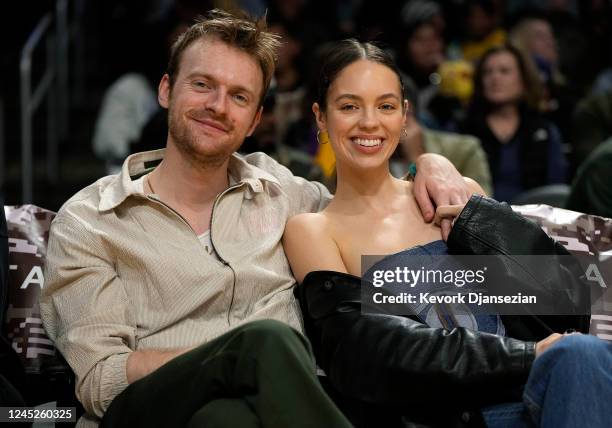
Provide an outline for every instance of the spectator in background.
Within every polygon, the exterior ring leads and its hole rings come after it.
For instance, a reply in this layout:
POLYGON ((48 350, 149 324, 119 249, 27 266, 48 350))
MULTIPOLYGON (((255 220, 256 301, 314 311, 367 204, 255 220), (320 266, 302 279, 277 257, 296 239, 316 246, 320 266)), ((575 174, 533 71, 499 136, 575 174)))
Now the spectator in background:
POLYGON ((544 14, 553 28, 558 47, 559 60, 559 68, 561 72, 566 78, 569 85, 576 91, 582 93, 591 83, 593 77, 589 77, 584 66, 590 59, 588 50, 589 44, 587 37, 587 32, 580 20, 580 16, 578 12, 578 0, 540 0, 544 4, 538 9, 544 14))
POLYGON ((539 80, 517 49, 509 44, 502 47, 493 48, 485 53, 478 65, 475 73, 474 94, 466 120, 462 127, 463 131, 479 138, 488 157, 493 177, 494 197, 501 201, 510 201, 523 191, 542 185, 565 182, 566 166, 559 132, 555 126, 543 117, 539 111, 541 90, 539 80))
MULTIPOLYGON (((444 22, 440 7, 436 2, 424 0, 411 0, 401 9, 402 36, 397 47, 398 64, 401 70, 411 81, 417 89, 417 96, 414 104, 419 112, 428 117, 432 115, 428 110, 429 105, 437 93, 440 80, 438 68, 445 58, 445 44, 443 36, 444 22)), ((432 117, 429 121, 434 121, 432 117)))
POLYGON ((463 116, 464 103, 471 95, 472 65, 462 60, 447 61, 445 54, 446 47, 444 32, 446 25, 441 6, 436 2, 428 0, 412 0, 405 4, 400 13, 402 30, 399 43, 396 47, 399 65, 408 86, 414 86, 417 92, 413 102, 419 121, 429 128, 447 130, 455 130, 457 121, 463 116), (469 85, 462 85, 463 80, 469 85))
POLYGON ((563 81, 564 79, 558 68, 558 59, 557 42, 552 27, 546 19, 542 16, 533 15, 522 18, 511 30, 509 38, 511 43, 517 47, 525 54, 532 58, 543 78, 555 81, 563 81))
POLYGON ((612 90, 612 68, 607 68, 600 73, 599 73, 594 82, 592 87, 590 91, 591 94, 595 95, 612 90))
POLYGON ((262 105, 262 116, 259 124, 250 136, 247 136, 243 144, 240 148, 240 152, 246 154, 257 152, 262 152, 278 160, 278 157, 276 156, 278 145, 276 137, 276 127, 277 123, 274 112, 275 106, 275 90, 274 81, 272 81, 268 92, 265 96, 262 105))
POLYGON ((612 63, 612 2, 603 0, 584 0, 579 2, 579 7, 583 28, 583 32, 587 41, 587 48, 583 54, 584 62, 579 63, 579 68, 583 70, 586 85, 591 85, 598 74, 612 63))
MULTIPOLYGON (((333 189, 335 185, 335 180, 333 168, 334 159, 319 159, 318 156, 322 154, 321 149, 326 147, 321 145, 317 138, 317 128, 312 111, 312 104, 317 96, 317 85, 319 74, 319 66, 327 55, 329 55, 330 43, 324 43, 316 47, 312 55, 312 59, 303 71, 306 91, 301 104, 301 113, 298 120, 292 121, 288 128, 283 141, 283 145, 297 162, 293 162, 288 166, 293 173, 309 179, 323 182, 328 188, 333 189)), ((325 150, 324 154, 329 155, 329 150, 325 150)))
MULTIPOLYGON (((612 90, 612 34, 608 26, 607 34, 602 35, 603 42, 607 42, 606 46, 607 50, 602 57, 608 61, 603 64, 599 63, 601 67, 597 68, 598 73, 592 86, 590 92, 593 94, 600 94, 612 90)), ((612 12, 608 6, 607 15, 608 19, 612 19, 612 12)))
POLYGON ((125 157, 131 153, 141 150, 164 148, 167 133, 166 114, 159 106, 157 99, 157 88, 159 77, 163 72, 167 60, 170 47, 174 41, 192 22, 199 13, 205 12, 207 8, 193 9, 189 1, 186 7, 180 7, 170 12, 164 20, 153 25, 141 36, 145 41, 142 46, 157 46, 157 49, 140 49, 139 61, 134 61, 134 69, 120 76, 106 91, 96 122, 92 144, 97 157, 104 160, 109 173, 117 173, 125 157), (143 132, 149 124, 151 130, 143 132), (146 140, 142 139, 145 134, 146 140))
POLYGON ((402 26, 401 21, 401 8, 410 0, 387 0, 383 3, 374 1, 364 1, 342 0, 337 3, 343 3, 348 4, 354 9, 352 13, 353 25, 353 31, 349 33, 345 31, 341 32, 340 36, 329 40, 336 40, 348 36, 356 36, 360 39, 367 40, 376 40, 387 46, 393 46, 397 40, 401 39, 402 26))
POLYGON ((263 107, 261 118, 259 124, 254 130, 252 135, 246 138, 244 143, 240 148, 240 153, 247 154, 258 152, 263 152, 288 168, 293 173, 309 179, 323 182, 323 178, 320 171, 314 163, 313 157, 301 149, 285 144, 277 138, 277 128, 278 124, 276 110, 276 89, 274 82, 264 99, 262 107, 263 107))
POLYGON ((307 52, 310 47, 318 45, 328 40, 333 39, 338 31, 336 27, 338 21, 336 8, 329 4, 324 0, 267 0, 268 6, 267 17, 271 23, 276 23, 281 22, 285 28, 293 34, 299 34, 300 41, 307 52))
POLYGON ((612 218, 612 179, 612 139, 609 139, 602 143, 589 155, 580 168, 573 183, 566 207, 571 210, 612 218))
POLYGON ((316 153, 318 148, 318 144, 316 140, 316 131, 317 129, 312 116, 307 114, 311 111, 306 105, 312 97, 309 89, 306 96, 303 101, 302 106, 302 113, 297 121, 292 122, 288 128, 284 141, 283 141, 286 146, 294 148, 313 157, 316 153))
POLYGON ((435 153, 444 156, 455 166, 461 175, 471 178, 478 182, 487 194, 492 194, 491 175, 486 155, 478 139, 473 136, 428 129, 420 125, 414 115, 408 111, 406 127, 407 133, 400 138, 399 155, 391 159, 391 172, 398 177, 406 174, 409 163, 415 160, 421 153, 435 153))
POLYGON ((612 88, 610 90, 600 94, 593 94, 586 97, 577 104, 573 117, 572 124, 572 153, 571 162, 573 171, 577 170, 594 149, 603 141, 612 136, 612 88))
POLYGON ((595 79, 602 69, 610 66, 612 58, 611 39, 611 31, 612 9, 610 1, 600 0, 540 0, 541 8, 545 13, 554 30, 559 48, 559 68, 566 77, 568 85, 576 92, 582 95, 591 88, 595 79))
POLYGON ((569 139, 571 116, 578 97, 575 92, 567 83, 565 76, 561 72, 559 66, 559 56, 556 38, 551 24, 541 15, 533 15, 522 18, 512 29, 509 36, 510 42, 520 50, 526 58, 532 60, 536 67, 543 86, 543 108, 546 116, 558 126, 565 141, 569 139))
POLYGON ((283 142, 288 127, 291 123, 299 120, 302 115, 302 104, 306 90, 302 73, 305 57, 303 50, 303 38, 298 32, 282 22, 275 22, 270 25, 270 31, 281 36, 281 46, 278 52, 277 65, 275 73, 275 104, 273 112, 275 116, 276 141, 283 142))
POLYGON ((419 116, 415 101, 416 95, 416 89, 410 83, 404 82, 404 97, 410 102, 410 107, 406 113, 406 132, 401 135, 399 146, 390 161, 390 168, 393 175, 399 177, 405 175, 408 169, 408 165, 423 153, 435 153, 444 156, 455 166, 462 176, 471 178, 478 182, 487 194, 492 194, 492 183, 490 170, 487 157, 478 139, 472 136, 449 132, 429 129, 418 120, 419 116))
POLYGON ((143 73, 130 72, 123 75, 118 79, 106 90, 96 122, 92 145, 95 155, 106 163, 107 173, 113 173, 119 170, 122 159, 130 153, 130 143, 140 138, 141 132, 143 128, 159 109, 157 101, 157 94, 152 83, 143 73))
POLYGON ((460 10, 463 14, 463 23, 462 34, 463 38, 460 42, 459 46, 452 47, 450 56, 454 58, 459 57, 471 62, 475 62, 490 48, 503 45, 507 36, 505 30, 501 27, 503 15, 503 10, 498 0, 466 0, 460 10))

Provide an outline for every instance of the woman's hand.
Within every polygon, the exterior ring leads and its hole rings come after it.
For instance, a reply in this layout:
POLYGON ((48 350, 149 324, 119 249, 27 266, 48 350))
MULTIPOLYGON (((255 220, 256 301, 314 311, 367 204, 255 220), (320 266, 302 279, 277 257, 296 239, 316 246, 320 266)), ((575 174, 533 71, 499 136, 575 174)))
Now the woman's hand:
POLYGON ((546 338, 536 343, 535 352, 536 358, 539 356, 549 348, 556 342, 564 337, 564 335, 558 333, 554 333, 546 338))
POLYGON ((535 354, 536 352, 536 358, 539 356, 559 340, 569 335, 582 334, 579 332, 567 332, 563 334, 554 333, 542 340, 536 343, 535 354))

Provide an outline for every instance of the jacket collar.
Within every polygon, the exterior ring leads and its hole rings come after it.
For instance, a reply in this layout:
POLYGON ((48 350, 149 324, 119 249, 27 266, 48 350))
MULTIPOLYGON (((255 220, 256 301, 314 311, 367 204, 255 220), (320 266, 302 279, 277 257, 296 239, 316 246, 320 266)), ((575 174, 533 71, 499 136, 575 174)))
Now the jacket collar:
MULTIPOLYGON (((101 211, 111 210, 115 208, 130 196, 135 195, 144 196, 133 181, 153 170, 162 160, 165 153, 165 149, 132 154, 125 160, 120 173, 111 177, 107 185, 100 187, 99 192, 100 200, 98 208, 101 211)), ((249 190, 248 198, 252 198, 255 194, 263 192, 265 180, 280 186, 278 179, 262 169, 248 163, 246 159, 237 153, 233 153, 228 164, 228 172, 234 184, 245 184, 249 190)))

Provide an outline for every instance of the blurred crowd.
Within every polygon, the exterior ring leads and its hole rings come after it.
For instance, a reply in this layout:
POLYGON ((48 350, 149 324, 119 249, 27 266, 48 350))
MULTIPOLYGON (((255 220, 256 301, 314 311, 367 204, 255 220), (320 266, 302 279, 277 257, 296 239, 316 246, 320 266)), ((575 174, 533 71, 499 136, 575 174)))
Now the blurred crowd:
POLYGON ((266 14, 269 30, 283 37, 273 84, 265 101, 262 122, 242 148, 243 152, 264 151, 301 176, 322 180, 333 187, 334 165, 332 149, 318 143, 311 106, 316 92, 317 67, 329 41, 351 37, 375 42, 392 53, 404 75, 405 95, 409 101, 408 130, 392 160, 392 174, 405 175, 409 164, 423 152, 439 153, 450 159, 461 173, 476 180, 496 199, 516 203, 544 202, 585 212, 612 217, 612 124, 612 2, 605 0, 447 0, 388 0, 384 2, 365 0, 255 0, 251 1, 155 0, 131 2, 129 6, 117 0, 108 2, 108 8, 120 10, 125 22, 130 22, 131 43, 124 43, 125 52, 114 52, 117 71, 102 100, 92 142, 95 153, 113 173, 127 154, 166 146, 166 112, 157 104, 157 85, 164 70, 168 48, 176 38, 197 16, 214 7, 229 9, 239 7, 257 16, 266 14), (133 49, 140 44, 148 49, 133 49))

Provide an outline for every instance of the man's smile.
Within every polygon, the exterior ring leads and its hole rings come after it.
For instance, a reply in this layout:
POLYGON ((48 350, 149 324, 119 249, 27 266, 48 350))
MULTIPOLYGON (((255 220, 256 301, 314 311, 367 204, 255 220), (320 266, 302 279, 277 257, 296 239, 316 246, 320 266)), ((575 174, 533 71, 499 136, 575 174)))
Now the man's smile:
POLYGON ((204 117, 201 118, 188 114, 187 117, 197 123, 199 126, 216 133, 222 133, 224 134, 230 132, 230 127, 226 125, 221 122, 208 118, 204 117))

